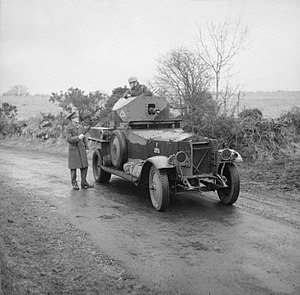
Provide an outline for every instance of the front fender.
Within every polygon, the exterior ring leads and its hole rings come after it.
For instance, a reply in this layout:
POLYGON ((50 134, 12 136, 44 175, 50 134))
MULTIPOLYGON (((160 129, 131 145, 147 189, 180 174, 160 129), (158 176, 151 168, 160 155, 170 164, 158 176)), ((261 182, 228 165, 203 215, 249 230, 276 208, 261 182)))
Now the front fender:
POLYGON ((145 162, 143 166, 142 172, 137 180, 136 184, 145 185, 149 184, 148 183, 148 178, 150 169, 153 164, 157 169, 172 169, 176 168, 174 166, 169 164, 168 162, 168 158, 165 156, 154 156, 149 158, 145 161, 145 162))
POLYGON ((154 165, 157 169, 170 168, 174 168, 174 166, 169 164, 168 162, 168 158, 165 156, 154 156, 149 158, 146 160, 146 164, 148 162, 154 165))

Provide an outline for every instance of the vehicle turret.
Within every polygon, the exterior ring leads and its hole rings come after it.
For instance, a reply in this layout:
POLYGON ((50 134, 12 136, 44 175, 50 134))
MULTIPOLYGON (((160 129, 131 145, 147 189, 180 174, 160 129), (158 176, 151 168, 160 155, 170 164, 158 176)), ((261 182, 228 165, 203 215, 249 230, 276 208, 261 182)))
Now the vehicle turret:
POLYGON ((165 98, 154 95, 151 96, 147 95, 141 95, 136 97, 120 98, 114 106, 112 110, 113 110, 113 119, 116 127, 124 123, 142 122, 155 121, 161 121, 170 119, 170 109, 168 103, 165 98))

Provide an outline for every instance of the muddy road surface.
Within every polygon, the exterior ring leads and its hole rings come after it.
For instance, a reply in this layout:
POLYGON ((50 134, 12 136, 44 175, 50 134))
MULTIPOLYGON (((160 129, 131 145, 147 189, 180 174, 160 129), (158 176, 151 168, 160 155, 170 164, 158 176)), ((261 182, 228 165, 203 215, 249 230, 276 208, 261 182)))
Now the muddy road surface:
MULTIPOLYGON (((0 147, 0 177, 6 181, 37 194, 55 206, 61 214, 80 230, 88 234, 89 239, 105 254, 120 261, 147 286, 167 291, 171 294, 300 294, 300 243, 299 196, 291 195, 255 193, 242 191, 237 203, 230 207, 220 204, 215 193, 204 194, 192 193, 179 194, 171 201, 169 209, 163 213, 156 212, 151 205, 147 190, 135 187, 130 183, 114 176, 107 185, 96 185, 94 189, 76 191, 72 190, 65 156, 0 147)), ((94 183, 91 166, 88 176, 89 183, 94 183)))

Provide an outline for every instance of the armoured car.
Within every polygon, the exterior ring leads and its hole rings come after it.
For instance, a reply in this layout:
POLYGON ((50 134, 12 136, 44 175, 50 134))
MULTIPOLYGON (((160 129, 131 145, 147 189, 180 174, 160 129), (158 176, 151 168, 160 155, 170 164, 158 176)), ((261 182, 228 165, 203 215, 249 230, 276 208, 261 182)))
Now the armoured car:
POLYGON ((113 106, 113 122, 110 127, 92 127, 89 131, 89 139, 97 144, 92 159, 93 174, 96 182, 101 183, 108 183, 112 174, 125 179, 136 185, 148 187, 152 205, 157 211, 165 211, 168 207, 171 196, 183 191, 216 191, 221 202, 228 205, 233 204, 238 199, 240 188, 240 181, 236 163, 242 161, 240 154, 236 151, 228 148, 219 150, 216 140, 186 132, 181 127, 181 121, 173 118, 170 113, 169 105, 165 98, 154 95, 150 96, 141 95, 136 97, 122 98, 113 106))

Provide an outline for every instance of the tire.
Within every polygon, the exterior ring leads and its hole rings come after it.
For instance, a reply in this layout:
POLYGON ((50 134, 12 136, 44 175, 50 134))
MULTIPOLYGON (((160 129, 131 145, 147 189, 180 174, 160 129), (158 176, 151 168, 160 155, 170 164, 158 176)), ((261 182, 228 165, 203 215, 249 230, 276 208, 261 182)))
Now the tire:
POLYGON ((169 204, 170 194, 170 189, 168 177, 167 173, 163 170, 159 170, 153 166, 150 168, 149 177, 149 192, 151 200, 153 206, 156 210, 161 212, 166 210, 169 204))
POLYGON ((93 154, 92 160, 93 174, 94 178, 97 183, 105 183, 109 182, 110 178, 111 178, 111 174, 103 170, 103 169, 99 166, 103 164, 103 162, 100 150, 95 150, 93 154))
POLYGON ((112 132, 112 133, 110 141, 110 148, 111 160, 114 167, 118 169, 122 169, 123 168, 123 164, 127 162, 127 151, 126 138, 124 134, 120 130, 116 130, 112 132))
MULTIPOLYGON (((225 176, 226 180, 227 188, 224 188, 217 190, 220 201, 224 204, 229 205, 235 203, 238 198, 240 190, 240 180, 238 172, 237 167, 233 164, 226 163, 223 172, 223 176, 225 176)), ((220 172, 220 167, 219 169, 219 174, 220 172)))

